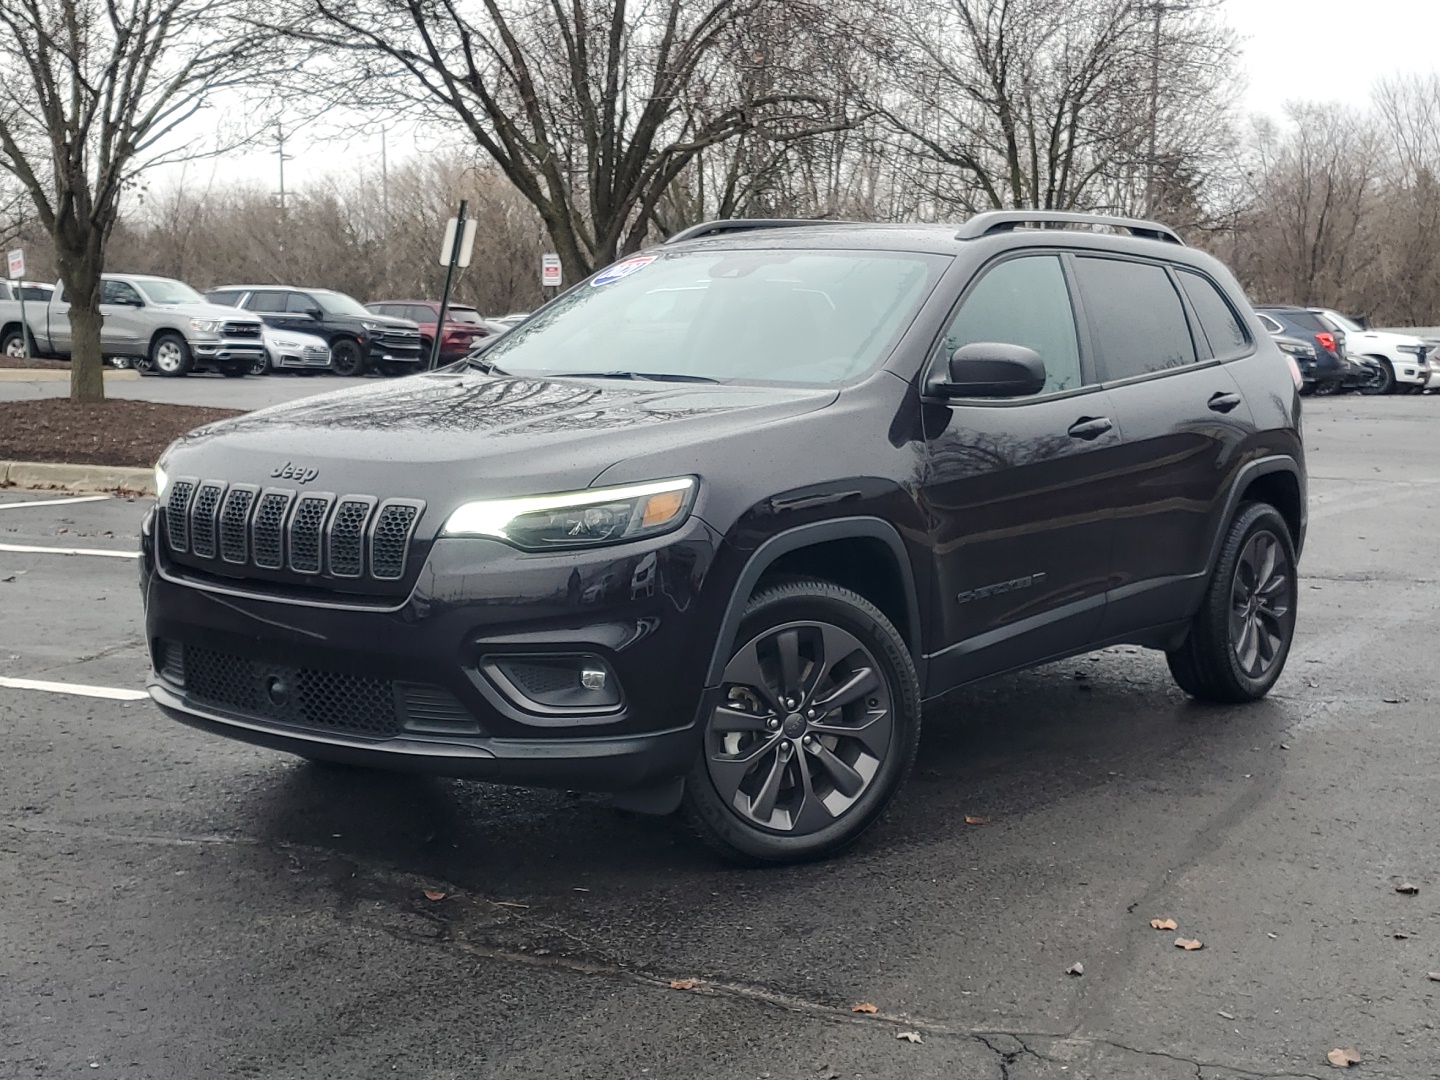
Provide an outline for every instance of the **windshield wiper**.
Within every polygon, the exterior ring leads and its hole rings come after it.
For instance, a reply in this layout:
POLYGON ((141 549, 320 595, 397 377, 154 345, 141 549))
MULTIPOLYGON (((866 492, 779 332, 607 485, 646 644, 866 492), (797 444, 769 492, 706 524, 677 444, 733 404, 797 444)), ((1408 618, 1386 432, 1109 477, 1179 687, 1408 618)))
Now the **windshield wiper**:
POLYGON ((465 360, 468 366, 488 374, 496 374, 510 377, 510 373, 501 368, 492 360, 487 360, 483 351, 476 351, 466 356, 465 360))
POLYGON ((721 380, 710 377, 690 374, 642 372, 618 370, 602 372, 555 372, 556 376, 576 378, 687 382, 702 383, 717 383, 721 380))

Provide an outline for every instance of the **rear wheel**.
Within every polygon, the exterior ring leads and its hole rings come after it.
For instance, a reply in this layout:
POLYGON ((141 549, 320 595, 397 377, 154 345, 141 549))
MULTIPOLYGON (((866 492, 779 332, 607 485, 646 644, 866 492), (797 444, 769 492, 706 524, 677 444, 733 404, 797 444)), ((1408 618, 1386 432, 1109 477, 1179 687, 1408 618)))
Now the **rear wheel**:
POLYGON ((174 377, 188 374, 192 368, 193 362, 188 344, 182 336, 173 332, 159 334, 152 344, 149 357, 152 369, 161 375, 174 377))
POLYGON ((920 731, 918 679, 903 639, 878 609, 854 592, 826 582, 800 579, 767 587, 750 599, 723 679, 722 700, 705 720, 702 749, 685 783, 683 813, 701 838, 729 859, 754 864, 793 862, 826 857, 850 845, 883 814, 914 760, 920 731))
MULTIPOLYGON (((7 332, 4 336, 3 343, 0 343, 0 350, 7 358, 22 359, 26 355, 24 335, 22 329, 16 328, 7 332)), ((31 353, 32 357, 34 353, 33 347, 31 353)))
POLYGON ((1181 647, 1166 653, 1170 669, 1178 685, 1189 694, 1203 700, 1232 703, 1254 701, 1266 695, 1283 670, 1293 638, 1297 595, 1295 551, 1288 527, 1275 507, 1261 503, 1244 504, 1230 527, 1203 602, 1181 647))
POLYGON ((336 375, 348 377, 358 376, 364 373, 364 356, 358 341, 350 338, 339 338, 331 344, 332 368, 336 375))

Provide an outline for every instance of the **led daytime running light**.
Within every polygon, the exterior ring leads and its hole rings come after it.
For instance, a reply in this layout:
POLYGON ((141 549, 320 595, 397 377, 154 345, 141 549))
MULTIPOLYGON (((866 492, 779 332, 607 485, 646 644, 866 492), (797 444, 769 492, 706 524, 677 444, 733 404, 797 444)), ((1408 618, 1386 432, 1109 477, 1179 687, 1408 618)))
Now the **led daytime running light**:
POLYGON ((452 513, 441 531, 442 536, 473 535, 510 539, 507 528, 515 519, 528 514, 567 509, 574 509, 654 496, 673 492, 681 495, 674 505, 673 517, 684 506, 687 494, 695 485, 694 477, 682 477, 629 486, 605 488, 560 494, 473 502, 462 505, 452 513))

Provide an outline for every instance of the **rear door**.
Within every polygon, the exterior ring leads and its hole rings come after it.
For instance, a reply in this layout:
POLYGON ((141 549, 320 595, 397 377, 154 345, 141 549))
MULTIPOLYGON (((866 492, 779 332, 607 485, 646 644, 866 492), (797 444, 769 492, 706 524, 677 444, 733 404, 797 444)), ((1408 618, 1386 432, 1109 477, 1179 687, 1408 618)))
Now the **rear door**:
POLYGON ((1204 275, 1156 261, 1081 254, 1073 259, 1100 377, 1109 392, 1124 442, 1116 477, 1122 497, 1115 523, 1113 565, 1104 636, 1113 637, 1187 618, 1205 583, 1212 542, 1221 524, 1228 494, 1242 463, 1243 443, 1255 429, 1251 413, 1224 362, 1255 350, 1243 324, 1215 285, 1204 275))
POLYGON ((967 289, 931 362, 931 371, 941 370, 956 347, 977 342, 1001 342, 1033 348, 1046 364, 1047 384, 1037 396, 1007 399, 928 401, 923 412, 929 471, 924 496, 932 522, 937 594, 930 638, 941 647, 930 659, 932 685, 942 688, 1081 648, 1093 641, 1101 626, 1117 497, 1114 477, 1122 442, 1108 393, 1099 385, 1077 329, 1076 305, 1060 254, 1027 252, 989 265, 967 289))

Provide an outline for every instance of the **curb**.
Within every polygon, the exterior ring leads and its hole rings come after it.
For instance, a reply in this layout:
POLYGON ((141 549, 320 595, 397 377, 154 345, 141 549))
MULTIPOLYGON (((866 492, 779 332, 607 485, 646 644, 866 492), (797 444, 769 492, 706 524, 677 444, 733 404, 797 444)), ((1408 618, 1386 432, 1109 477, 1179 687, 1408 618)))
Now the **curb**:
POLYGON ((0 487, 15 487, 37 489, 56 489, 75 492, 122 492, 149 495, 154 495, 154 472, 149 469, 77 464, 0 461, 0 487))
MULTIPOLYGON (((70 373, 68 369, 34 368, 0 368, 0 381, 29 382, 48 382, 69 381, 70 373)), ((142 376, 137 372, 127 369, 107 369, 103 373, 104 382, 139 380, 142 376)))

